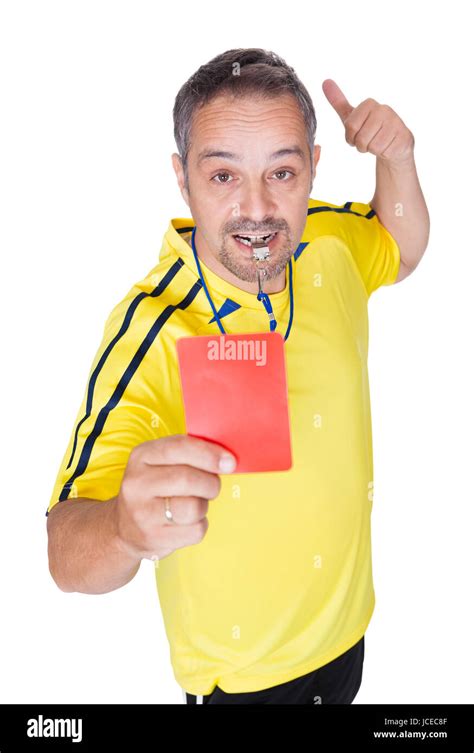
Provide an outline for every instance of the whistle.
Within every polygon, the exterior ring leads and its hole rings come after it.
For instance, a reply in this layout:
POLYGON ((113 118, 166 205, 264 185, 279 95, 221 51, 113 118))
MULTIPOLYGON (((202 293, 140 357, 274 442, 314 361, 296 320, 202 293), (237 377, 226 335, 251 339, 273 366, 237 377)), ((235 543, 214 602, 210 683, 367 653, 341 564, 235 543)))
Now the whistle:
POLYGON ((258 294, 263 293, 262 277, 260 276, 266 277, 266 270, 260 268, 259 263, 264 261, 268 259, 269 255, 269 251, 268 247, 264 241, 256 241, 252 242, 253 252, 253 257, 256 262, 257 275, 258 283, 258 294))
POLYGON ((263 261, 267 259, 269 255, 269 250, 267 246, 264 241, 259 241, 252 243, 253 251, 253 258, 258 261, 263 261))

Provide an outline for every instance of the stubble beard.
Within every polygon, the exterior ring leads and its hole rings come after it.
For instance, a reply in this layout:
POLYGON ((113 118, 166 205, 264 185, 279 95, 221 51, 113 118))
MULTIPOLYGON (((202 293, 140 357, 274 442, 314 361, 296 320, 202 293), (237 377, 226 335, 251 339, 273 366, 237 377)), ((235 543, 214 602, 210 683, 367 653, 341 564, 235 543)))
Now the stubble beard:
MULTIPOLYGON (((233 241, 228 237, 228 243, 224 240, 219 250, 218 258, 221 264, 229 271, 240 279, 246 282, 258 282, 256 263, 250 255, 247 260, 236 248, 232 248, 233 241)), ((289 260, 293 253, 293 247, 286 233, 281 248, 275 253, 270 252, 268 259, 259 263, 260 269, 265 270, 266 274, 263 279, 270 280, 279 276, 285 269, 289 260)), ((282 230, 278 234, 282 236, 282 230)), ((280 237, 279 242, 282 242, 280 237)))

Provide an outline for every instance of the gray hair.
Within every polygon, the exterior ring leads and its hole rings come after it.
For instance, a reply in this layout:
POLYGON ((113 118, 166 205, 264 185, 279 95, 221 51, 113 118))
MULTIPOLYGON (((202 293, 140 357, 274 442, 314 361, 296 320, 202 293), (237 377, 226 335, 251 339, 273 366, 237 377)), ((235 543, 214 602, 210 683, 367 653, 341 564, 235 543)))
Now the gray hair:
POLYGON ((196 110, 221 94, 228 94, 240 97, 250 94, 259 95, 269 99, 288 93, 292 94, 297 100, 305 121, 307 140, 310 153, 311 181, 313 177, 313 165, 312 158, 317 122, 314 107, 309 93, 292 68, 276 53, 259 48, 240 48, 229 50, 215 57, 200 67, 181 87, 176 97, 173 110, 174 136, 183 167, 186 185, 189 191, 188 176, 188 157, 190 146, 190 135, 193 116, 196 110))

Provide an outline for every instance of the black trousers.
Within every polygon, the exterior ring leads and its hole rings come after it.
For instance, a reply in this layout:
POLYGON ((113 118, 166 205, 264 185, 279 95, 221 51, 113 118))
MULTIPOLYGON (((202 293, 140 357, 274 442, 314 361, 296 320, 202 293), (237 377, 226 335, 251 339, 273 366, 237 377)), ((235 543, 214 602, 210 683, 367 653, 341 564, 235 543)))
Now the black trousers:
POLYGON ((361 684, 364 658, 364 635, 356 644, 337 658, 325 665, 309 673, 284 683, 253 692, 227 693, 216 686, 210 695, 197 696, 184 691, 187 704, 306 704, 351 704, 357 694, 361 684))

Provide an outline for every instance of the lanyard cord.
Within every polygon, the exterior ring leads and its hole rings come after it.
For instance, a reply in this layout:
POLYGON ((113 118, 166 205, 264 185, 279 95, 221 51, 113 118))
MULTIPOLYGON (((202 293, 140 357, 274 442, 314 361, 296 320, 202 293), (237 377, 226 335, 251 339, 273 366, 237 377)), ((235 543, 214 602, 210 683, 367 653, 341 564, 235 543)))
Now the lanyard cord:
MULTIPOLYGON (((196 225, 193 229, 191 238, 192 244, 192 248, 198 271, 200 279, 214 315, 216 321, 222 333, 226 334, 220 319, 210 295, 203 277, 195 245, 195 239, 196 225)), ((290 318, 284 340, 288 339, 291 329, 293 320, 294 306, 292 266, 292 259, 288 261, 289 271, 290 312, 290 318)), ((276 327, 277 323, 275 319, 268 294, 262 292, 257 295, 258 300, 262 300, 270 319, 270 330, 273 331, 276 327)))

